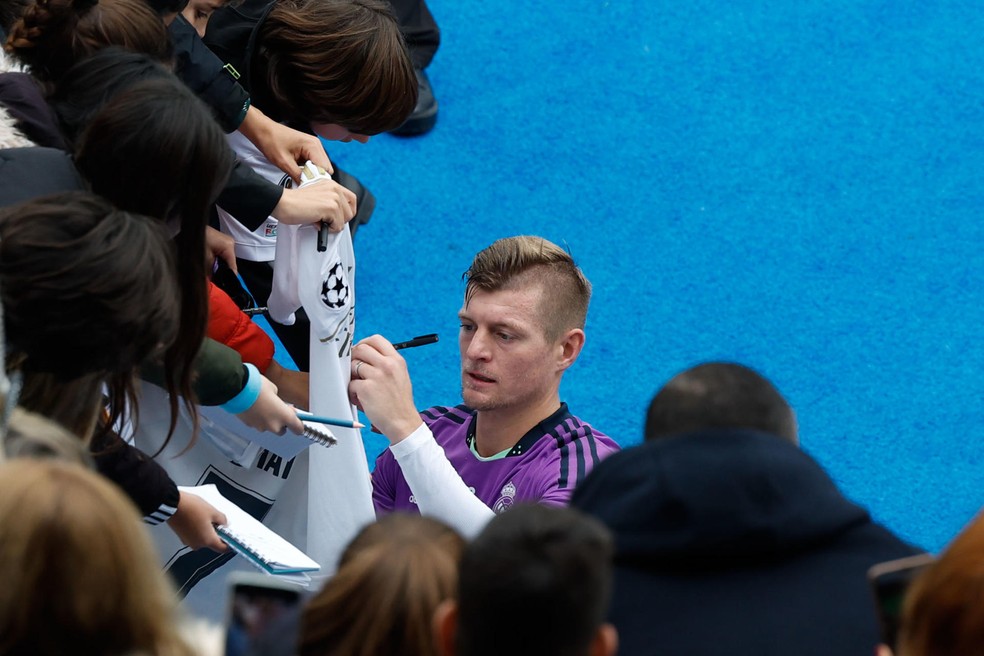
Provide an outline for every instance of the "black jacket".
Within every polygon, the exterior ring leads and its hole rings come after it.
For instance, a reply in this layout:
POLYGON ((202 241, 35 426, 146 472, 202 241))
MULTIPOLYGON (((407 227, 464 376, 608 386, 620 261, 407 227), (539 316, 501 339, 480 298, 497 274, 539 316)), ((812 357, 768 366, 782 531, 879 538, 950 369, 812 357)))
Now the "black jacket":
POLYGON ((17 72, 0 73, 0 104, 7 112, 23 135, 38 146, 67 150, 68 146, 59 128, 57 116, 45 100, 42 88, 35 78, 27 73, 17 72))
POLYGON ((240 75, 239 83, 253 96, 253 100, 262 111, 276 120, 283 120, 278 108, 265 97, 265 85, 259 83, 254 77, 255 72, 253 62, 258 46, 257 40, 260 28, 275 4, 272 0, 246 0, 235 6, 226 6, 214 12, 210 20, 204 41, 209 48, 223 61, 235 68, 240 75))
POLYGON ((175 54, 175 74, 197 95, 211 107, 218 121, 226 132, 237 130, 250 106, 250 95, 238 82, 238 73, 231 69, 204 44, 195 29, 179 13, 168 29, 175 54))
POLYGON ((50 194, 68 191, 84 190, 85 186, 68 153, 55 148, 25 147, 0 150, 0 207, 4 207, 50 194))
MULTIPOLYGON (((250 95, 240 83, 241 79, 234 63, 217 55, 202 41, 193 27, 179 14, 168 28, 175 52, 175 74, 211 108, 217 120, 227 133, 238 129, 251 105, 250 95)), ((227 183, 216 203, 231 213, 241 222, 252 229, 259 227, 270 215, 282 197, 283 189, 267 181, 237 160, 227 183)), ((214 17, 210 20, 209 34, 213 28, 214 17)))
POLYGON ((877 621, 865 574, 870 565, 919 552, 873 522, 865 510, 845 499, 821 467, 797 447, 774 436, 757 432, 719 430, 668 438, 623 451, 602 462, 574 493, 572 505, 601 519, 616 535, 616 575, 610 617, 620 633, 620 653, 636 656, 699 656, 717 654, 760 656, 871 656, 878 639, 877 621))

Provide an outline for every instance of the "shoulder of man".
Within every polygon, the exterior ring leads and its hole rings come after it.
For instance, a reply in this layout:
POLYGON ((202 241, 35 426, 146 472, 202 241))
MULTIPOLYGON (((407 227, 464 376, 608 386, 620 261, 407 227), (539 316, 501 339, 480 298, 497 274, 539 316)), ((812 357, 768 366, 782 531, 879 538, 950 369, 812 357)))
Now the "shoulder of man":
POLYGON ((464 425, 475 415, 473 410, 464 405, 452 406, 434 406, 420 412, 421 418, 433 431, 435 427, 442 427, 446 426, 451 428, 464 425))
POLYGON ((539 472, 533 476, 540 479, 542 487, 539 493, 539 502, 558 505, 566 505, 574 488, 604 459, 621 449, 619 445, 608 436, 564 410, 551 418, 550 425, 541 424, 542 434, 526 453, 531 468, 539 472))
POLYGON ((609 436, 568 411, 555 417, 554 426, 541 425, 546 435, 552 439, 552 444, 563 450, 572 446, 579 449, 584 448, 591 452, 591 467, 605 457, 620 450, 619 444, 609 436))

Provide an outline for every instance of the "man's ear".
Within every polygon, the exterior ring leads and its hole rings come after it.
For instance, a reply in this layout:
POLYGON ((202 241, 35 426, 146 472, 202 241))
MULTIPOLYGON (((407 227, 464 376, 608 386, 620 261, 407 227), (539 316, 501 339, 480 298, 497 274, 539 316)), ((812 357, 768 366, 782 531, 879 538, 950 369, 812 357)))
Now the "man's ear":
POLYGON ((617 652, 618 646, 618 636, 616 628, 611 623, 604 623, 599 627, 592 643, 590 652, 591 656, 612 656, 617 652))
POLYGON ((571 329, 564 334, 558 342, 559 350, 559 354, 558 366, 561 371, 565 370, 571 366, 576 360, 582 350, 585 340, 585 332, 581 329, 571 329))
POLYGON ((445 600, 435 609, 432 625, 437 651, 442 656, 455 656, 455 642, 457 629, 458 611, 457 603, 453 600, 445 600))

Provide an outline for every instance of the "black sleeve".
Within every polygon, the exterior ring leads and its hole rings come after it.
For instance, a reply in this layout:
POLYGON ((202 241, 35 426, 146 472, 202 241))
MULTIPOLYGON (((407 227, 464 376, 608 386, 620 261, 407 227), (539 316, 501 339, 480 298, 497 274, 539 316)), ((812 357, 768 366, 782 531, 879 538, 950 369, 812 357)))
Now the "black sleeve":
POLYGON ((144 521, 149 524, 158 524, 168 520, 177 510, 179 494, 176 484, 162 467, 138 449, 122 440, 116 433, 110 432, 95 437, 90 448, 98 471, 119 486, 135 504, 144 516, 144 521))
POLYGON ((259 175, 248 166, 237 160, 227 183, 215 203, 250 230, 256 230, 270 215, 281 199, 284 189, 259 175))
POLYGON ((29 147, 27 148, 0 149, 0 206, 4 207, 56 192, 84 190, 86 187, 74 166, 70 155, 64 151, 51 148, 29 147))
POLYGON ((245 117, 250 105, 250 96, 242 86, 237 82, 239 75, 231 66, 227 66, 206 46, 192 26, 179 14, 168 28, 175 52, 175 74, 197 95, 211 107, 218 121, 226 132, 233 132, 239 127, 245 117))

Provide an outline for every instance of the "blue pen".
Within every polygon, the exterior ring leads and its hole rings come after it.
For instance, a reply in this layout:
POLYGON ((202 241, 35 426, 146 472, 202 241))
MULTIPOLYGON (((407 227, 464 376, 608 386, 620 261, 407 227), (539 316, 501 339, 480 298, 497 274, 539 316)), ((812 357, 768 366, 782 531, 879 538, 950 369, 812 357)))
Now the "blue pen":
POLYGON ((349 420, 326 417, 315 415, 301 411, 296 411, 298 418, 304 421, 349 428, 365 428, 363 424, 349 420))

